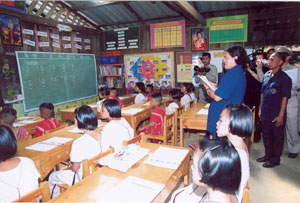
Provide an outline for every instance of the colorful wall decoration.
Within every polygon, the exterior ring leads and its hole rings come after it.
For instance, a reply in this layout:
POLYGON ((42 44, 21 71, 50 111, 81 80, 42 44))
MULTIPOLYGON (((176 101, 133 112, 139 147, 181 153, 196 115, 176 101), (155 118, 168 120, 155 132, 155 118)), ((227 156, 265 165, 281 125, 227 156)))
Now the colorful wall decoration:
POLYGON ((162 48, 180 47, 184 47, 185 45, 185 22, 186 21, 183 20, 179 21, 175 21, 163 23, 154 24, 150 24, 150 29, 151 45, 151 49, 162 48))
POLYGON ((212 44, 219 43, 240 42, 247 42, 248 22, 248 15, 239 15, 235 16, 220 17, 212 18, 208 18, 207 21, 207 25, 209 28, 209 42, 212 44))
POLYGON ((172 88, 174 85, 174 52, 161 52, 157 53, 133 54, 124 55, 124 59, 126 76, 126 87, 133 88, 136 82, 141 81, 147 84, 152 84, 156 88, 172 88))

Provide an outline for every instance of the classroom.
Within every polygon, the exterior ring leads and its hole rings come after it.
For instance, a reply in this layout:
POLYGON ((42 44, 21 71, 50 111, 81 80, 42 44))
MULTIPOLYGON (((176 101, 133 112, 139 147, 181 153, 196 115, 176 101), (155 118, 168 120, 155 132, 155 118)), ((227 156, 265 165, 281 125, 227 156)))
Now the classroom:
POLYGON ((0 202, 118 202, 122 203, 167 202, 173 203, 214 202, 225 203, 298 202, 300 189, 300 1, 265 1, 243 0, 237 1, 221 0, 217 1, 193 0, 164 1, 70 0, 8 0, 0 2, 0 190, 0 202))

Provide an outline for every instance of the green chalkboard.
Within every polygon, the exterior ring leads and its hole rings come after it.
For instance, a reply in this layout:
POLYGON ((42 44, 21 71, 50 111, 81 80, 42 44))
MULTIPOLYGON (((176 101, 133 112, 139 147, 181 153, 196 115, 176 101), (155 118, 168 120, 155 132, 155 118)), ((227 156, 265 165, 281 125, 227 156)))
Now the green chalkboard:
POLYGON ((32 52, 18 51, 16 53, 23 96, 24 96, 24 111, 26 112, 37 109, 42 102, 50 102, 54 104, 59 104, 72 101, 97 95, 97 82, 96 71, 95 56, 91 54, 54 53, 44 52, 32 52))

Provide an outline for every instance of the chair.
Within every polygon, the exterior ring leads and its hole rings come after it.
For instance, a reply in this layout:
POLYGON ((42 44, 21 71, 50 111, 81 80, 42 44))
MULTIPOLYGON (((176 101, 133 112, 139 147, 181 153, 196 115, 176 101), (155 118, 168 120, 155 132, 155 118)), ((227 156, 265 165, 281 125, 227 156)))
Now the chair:
POLYGON ((251 136, 244 139, 245 142, 248 148, 249 154, 250 152, 253 148, 254 138, 254 134, 255 118, 255 108, 254 106, 251 110, 253 121, 253 128, 251 136))
POLYGON ((175 144, 174 140, 175 124, 175 113, 169 115, 166 115, 164 118, 163 134, 161 135, 147 135, 147 139, 151 139, 160 140, 164 142, 162 143, 166 145, 168 140, 171 138, 172 139, 172 143, 173 147, 175 144))
POLYGON ((141 133, 141 134, 127 141, 125 139, 122 144, 124 146, 126 146, 134 143, 141 142, 146 142, 147 138, 146 134, 145 133, 141 133))
POLYGON ((109 154, 114 152, 114 148, 111 147, 110 149, 90 159, 83 160, 82 164, 83 170, 83 179, 90 175, 90 168, 92 165, 92 172, 94 172, 95 171, 97 167, 95 163, 94 165, 95 161, 96 161, 109 154))
POLYGON ((38 188, 33 191, 14 201, 15 202, 37 202, 37 198, 41 196, 42 196, 42 202, 46 202, 50 200, 50 192, 49 185, 47 181, 43 181, 45 182, 41 182, 39 188, 38 188))
MULTIPOLYGON (((194 101, 190 101, 188 105, 188 109, 192 108, 193 106, 194 108, 195 102, 194 101)), ((187 131, 187 138, 190 138, 190 133, 191 132, 187 131)))
POLYGON ((247 184, 244 190, 243 195, 242 203, 249 203, 250 197, 250 193, 249 184, 247 184))
POLYGON ((67 123, 63 123, 60 127, 54 129, 48 130, 45 131, 45 135, 51 133, 62 129, 69 126, 68 125, 67 123))
POLYGON ((174 139, 175 145, 177 145, 178 133, 178 129, 180 129, 180 127, 179 118, 178 118, 184 111, 184 106, 181 106, 175 110, 175 127, 174 134, 175 138, 174 139))

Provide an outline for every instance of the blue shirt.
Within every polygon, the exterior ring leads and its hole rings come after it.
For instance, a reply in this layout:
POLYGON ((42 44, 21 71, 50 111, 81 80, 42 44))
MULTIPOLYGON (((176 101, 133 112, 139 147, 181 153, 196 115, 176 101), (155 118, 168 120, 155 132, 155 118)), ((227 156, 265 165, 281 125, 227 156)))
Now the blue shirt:
POLYGON ((285 97, 289 98, 291 95, 292 82, 289 76, 284 72, 280 69, 272 78, 272 70, 271 70, 264 74, 263 81, 261 92, 263 95, 261 103, 261 120, 268 121, 272 121, 279 115, 281 107, 281 103, 284 96, 285 97))
POLYGON ((213 100, 209 108, 208 118, 207 123, 207 130, 215 136, 216 134, 216 124, 219 119, 220 115, 224 108, 227 104, 242 104, 246 89, 246 80, 245 75, 243 69, 241 65, 236 65, 225 74, 222 79, 216 91, 215 90, 215 95, 216 95, 222 98, 222 100, 218 102, 217 102, 213 100))

